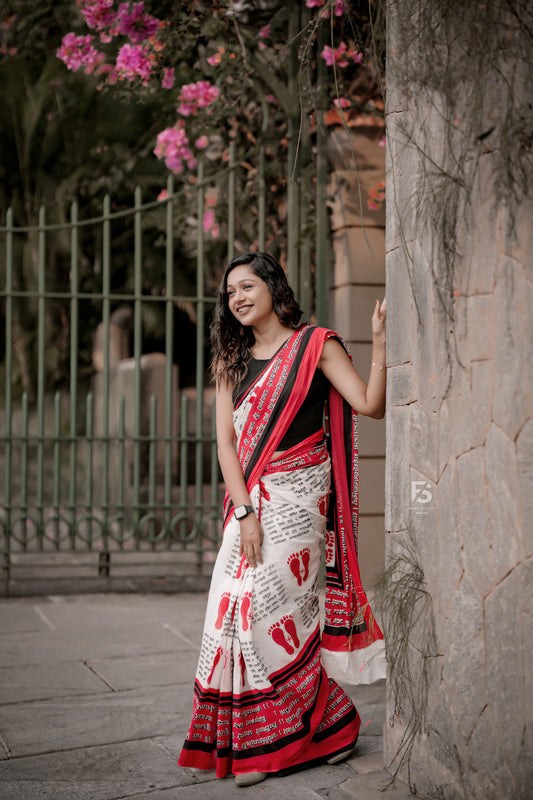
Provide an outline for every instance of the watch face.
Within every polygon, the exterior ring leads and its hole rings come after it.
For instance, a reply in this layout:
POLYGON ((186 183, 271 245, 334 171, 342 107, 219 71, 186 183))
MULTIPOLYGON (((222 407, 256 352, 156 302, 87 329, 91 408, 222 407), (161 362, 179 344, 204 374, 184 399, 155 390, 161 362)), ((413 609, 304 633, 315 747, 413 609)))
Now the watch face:
POLYGON ((235 515, 237 519, 240 519, 246 516, 246 510, 245 506, 240 506, 235 509, 235 515))

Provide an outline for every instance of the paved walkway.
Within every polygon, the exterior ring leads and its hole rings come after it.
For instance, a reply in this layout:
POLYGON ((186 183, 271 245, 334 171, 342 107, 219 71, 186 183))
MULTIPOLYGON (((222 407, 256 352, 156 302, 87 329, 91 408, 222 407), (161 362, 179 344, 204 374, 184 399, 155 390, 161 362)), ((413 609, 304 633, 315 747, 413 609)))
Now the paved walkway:
POLYGON ((362 729, 355 756, 341 765, 317 767, 285 777, 273 777, 252 788, 237 788, 231 778, 221 780, 210 774, 177 767, 176 761, 191 715, 193 683, 206 601, 205 594, 111 595, 50 596, 0 601, 0 797, 4 800, 118 800, 125 797, 140 800, 228 800, 239 797, 292 800, 406 800, 412 796, 402 783, 381 793, 388 774, 382 769, 382 734, 385 715, 383 680, 367 687, 347 687, 362 716, 362 729))

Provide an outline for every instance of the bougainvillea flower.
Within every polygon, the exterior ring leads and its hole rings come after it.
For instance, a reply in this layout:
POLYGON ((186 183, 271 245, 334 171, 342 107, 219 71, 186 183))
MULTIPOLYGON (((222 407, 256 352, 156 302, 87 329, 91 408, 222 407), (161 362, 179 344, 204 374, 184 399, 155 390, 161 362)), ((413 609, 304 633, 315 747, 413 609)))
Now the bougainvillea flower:
POLYGON ((66 65, 70 70, 76 71, 82 66, 89 74, 106 57, 91 44, 94 38, 92 35, 78 36, 72 33, 63 36, 62 45, 58 50, 57 55, 66 65))
POLYGON ((119 78, 133 81, 136 77, 140 77, 144 85, 146 85, 150 77, 152 69, 152 65, 148 55, 148 47, 140 45, 132 45, 125 43, 120 49, 116 61, 116 73, 119 78))
POLYGON ((195 147, 200 150, 205 148, 208 144, 208 140, 207 136, 203 135, 199 137, 198 137, 195 142, 195 147))
POLYGON ((184 169, 184 162, 190 169, 197 165, 189 146, 189 141, 185 131, 181 125, 177 124, 176 126, 162 130, 157 137, 157 145, 153 153, 160 159, 164 159, 166 166, 175 173, 181 173, 184 169))
POLYGON ((117 15, 113 8, 114 0, 82 0, 79 4, 81 13, 85 19, 88 27, 101 31, 112 26, 116 19, 117 15))
POLYGON ((221 62, 222 58, 221 54, 218 52, 207 58, 207 62, 211 65, 214 66, 218 66, 221 62))
POLYGON ((132 43, 137 44, 155 35, 159 27, 160 21, 151 15, 144 13, 144 2, 139 2, 134 4, 131 11, 128 3, 121 3, 117 15, 117 24, 118 32, 129 37, 132 43))
POLYGON ((346 108, 350 106, 350 101, 346 99, 347 98, 340 96, 342 97, 335 98, 333 101, 334 105, 338 108, 346 108))
POLYGON ((161 84, 162 88, 169 89, 173 87, 175 79, 175 70, 172 66, 172 68, 165 68, 163 78, 161 84))

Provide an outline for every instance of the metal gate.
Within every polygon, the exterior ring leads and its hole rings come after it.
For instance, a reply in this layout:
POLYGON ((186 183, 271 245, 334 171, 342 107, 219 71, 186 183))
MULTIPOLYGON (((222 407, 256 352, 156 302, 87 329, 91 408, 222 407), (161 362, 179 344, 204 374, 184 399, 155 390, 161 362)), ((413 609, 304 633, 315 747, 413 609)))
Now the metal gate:
MULTIPOLYGON (((207 373, 207 326, 214 299, 212 282, 206 287, 206 234, 202 223, 206 193, 211 183, 199 163, 193 197, 188 200, 169 178, 165 198, 143 203, 140 189, 136 189, 132 208, 113 210, 109 196, 104 199, 101 216, 79 220, 77 205, 73 203, 67 224, 49 224, 43 207, 36 227, 16 227, 11 210, 0 230, 5 256, 5 285, 0 293, 5 325, 5 388, 0 458, 3 471, 0 522, 3 553, 3 594, 96 590, 177 589, 205 589, 221 534, 221 503, 223 493, 216 456, 213 392, 207 373), (16 309, 27 303, 34 309, 35 396, 15 390, 16 309), (195 292, 182 294, 176 288, 177 264, 174 218, 176 206, 194 200, 190 226, 195 238, 195 292), (50 392, 45 371, 50 308, 62 308, 68 360, 68 381, 58 391, 50 392), (150 215, 160 215, 159 247, 164 249, 164 288, 157 294, 146 293, 146 239, 142 222, 150 215), (114 227, 129 228, 132 239, 130 290, 117 292, 112 286, 114 227), (49 239, 60 232, 69 238, 69 285, 48 285, 47 268, 49 239), (80 259, 87 256, 80 243, 89 232, 98 245, 91 257, 99 263, 99 288, 88 291, 80 280, 80 259), (157 353, 142 352, 147 309, 164 319, 164 333, 157 353), (35 248, 36 286, 18 287, 19 257, 29 242, 35 248), (93 373, 89 378, 79 364, 80 338, 96 318, 93 373), (179 355, 195 351, 194 386, 180 386, 179 355)), ((310 186, 302 186, 298 173, 298 147, 290 145, 288 171, 287 263, 289 277, 308 317, 325 324, 327 240, 325 133, 319 129, 313 197, 316 209, 315 237, 303 236, 301 205, 309 203, 310 186)), ((235 251, 235 189, 240 172, 232 151, 226 169, 227 221, 227 258, 235 251)), ((259 158, 256 193, 258 249, 264 249, 266 235, 264 158, 259 158)), ((293 123, 292 140, 300 134, 293 123)))

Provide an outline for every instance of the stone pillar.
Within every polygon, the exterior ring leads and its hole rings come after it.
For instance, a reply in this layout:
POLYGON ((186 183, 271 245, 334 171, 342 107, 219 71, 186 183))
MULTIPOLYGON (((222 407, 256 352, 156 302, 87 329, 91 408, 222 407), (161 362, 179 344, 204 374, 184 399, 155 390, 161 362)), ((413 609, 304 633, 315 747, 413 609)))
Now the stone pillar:
MULTIPOLYGON (((385 758, 394 770, 406 732, 412 731, 412 751, 401 767, 420 793, 433 797, 490 800, 530 797, 533 785, 532 692, 533 439, 532 400, 533 337, 531 332, 533 263, 531 157, 531 50, 524 19, 527 3, 453 4, 432 0, 388 3, 387 106, 387 225, 388 377, 386 515, 386 563, 408 552, 403 569, 424 575, 414 613, 425 605, 425 612, 410 629, 404 690, 398 692, 399 645, 391 634, 385 758)), ((395 611, 406 596, 397 593, 395 611)))
MULTIPOLYGON (((328 156, 333 168, 329 189, 331 199, 331 224, 333 236, 334 259, 329 316, 332 326, 346 340, 357 369, 366 381, 369 377, 372 345, 371 319, 376 299, 383 299, 385 292, 385 208, 369 208, 369 195, 385 178, 385 156, 382 142, 384 129, 376 125, 359 125, 348 134, 341 128, 334 129, 328 140, 328 156)), ((360 415, 359 420, 360 469, 360 508, 358 549, 362 580, 366 589, 371 588, 375 576, 384 568, 384 484, 385 462, 385 422, 360 415)))

